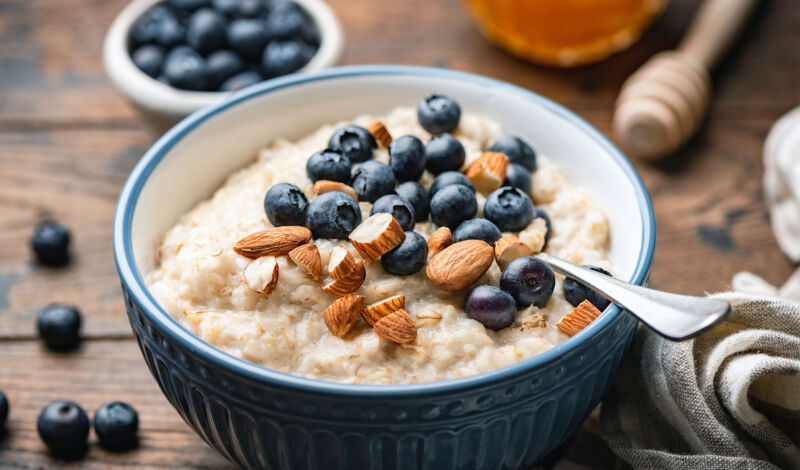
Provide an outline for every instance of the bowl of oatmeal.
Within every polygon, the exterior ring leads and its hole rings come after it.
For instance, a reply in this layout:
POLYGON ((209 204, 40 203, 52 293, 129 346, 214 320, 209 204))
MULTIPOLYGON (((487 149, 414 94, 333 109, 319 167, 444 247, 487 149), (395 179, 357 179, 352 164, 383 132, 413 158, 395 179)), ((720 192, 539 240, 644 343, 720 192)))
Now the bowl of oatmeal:
POLYGON ((637 320, 587 294, 576 300, 576 286, 536 263, 530 255, 542 251, 603 270, 639 285, 645 281, 654 249, 654 220, 647 192, 631 164, 607 139, 571 112, 529 91, 486 78, 445 70, 395 66, 360 66, 274 80, 242 92, 181 122, 154 145, 132 173, 122 193, 115 218, 114 247, 129 317, 146 361, 167 397, 190 426, 230 460, 248 468, 348 468, 387 465, 399 468, 513 468, 532 464, 564 440, 596 405, 615 374, 633 335, 637 320))

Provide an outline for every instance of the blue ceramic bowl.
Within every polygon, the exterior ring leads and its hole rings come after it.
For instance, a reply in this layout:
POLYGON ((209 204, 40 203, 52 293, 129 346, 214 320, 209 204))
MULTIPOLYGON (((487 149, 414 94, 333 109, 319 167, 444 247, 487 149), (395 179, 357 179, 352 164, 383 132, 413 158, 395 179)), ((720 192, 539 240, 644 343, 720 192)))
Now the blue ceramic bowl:
POLYGON ((252 161, 258 148, 278 136, 298 138, 322 124, 347 119, 361 113, 384 113, 399 105, 415 105, 422 96, 437 91, 455 97, 467 112, 479 113, 500 121, 508 131, 526 136, 538 150, 556 161, 569 179, 585 187, 607 212, 611 233, 611 253, 618 277, 643 284, 652 259, 655 239, 654 215, 646 190, 631 164, 606 138, 580 118, 560 106, 526 90, 483 77, 439 69, 397 66, 358 66, 272 80, 235 94, 229 100, 191 115, 163 136, 142 158, 122 190, 114 222, 114 250, 130 321, 146 362, 168 400, 199 435, 230 460, 248 468, 295 469, 323 468, 472 469, 521 468, 544 456, 572 433, 602 398, 632 340, 637 321, 613 305, 586 329, 553 349, 513 365, 467 378, 422 384, 387 386, 349 385, 317 381, 276 372, 231 356, 193 336, 157 304, 142 278, 155 264, 155 250, 162 235, 184 212, 211 195, 229 173, 252 161))

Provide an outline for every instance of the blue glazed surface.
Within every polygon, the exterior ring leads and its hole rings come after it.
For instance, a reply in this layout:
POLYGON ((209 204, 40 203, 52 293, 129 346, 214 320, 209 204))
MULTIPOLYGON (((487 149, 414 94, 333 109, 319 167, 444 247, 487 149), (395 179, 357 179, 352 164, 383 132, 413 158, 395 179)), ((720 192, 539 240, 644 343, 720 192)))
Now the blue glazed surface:
POLYGON ((471 377, 423 384, 388 386, 354 385, 322 382, 273 371, 226 354, 195 337, 156 304, 135 266, 131 237, 132 216, 144 182, 178 140, 212 116, 258 95, 310 81, 365 75, 410 75, 443 77, 509 90, 572 122, 611 153, 637 189, 643 229, 641 253, 632 281, 641 284, 647 277, 654 249, 655 231, 652 207, 640 178, 626 158, 602 134, 568 110, 526 90, 483 77, 439 69, 398 66, 358 66, 333 69, 311 75, 297 75, 269 81, 234 95, 229 100, 189 116, 159 140, 135 167, 120 197, 114 224, 114 251, 131 324, 147 363, 166 397, 195 431, 230 460, 248 468, 312 468, 485 469, 526 467, 553 449, 574 431, 598 402, 611 382, 631 341, 638 322, 613 305, 590 326, 555 348, 513 365, 471 377))

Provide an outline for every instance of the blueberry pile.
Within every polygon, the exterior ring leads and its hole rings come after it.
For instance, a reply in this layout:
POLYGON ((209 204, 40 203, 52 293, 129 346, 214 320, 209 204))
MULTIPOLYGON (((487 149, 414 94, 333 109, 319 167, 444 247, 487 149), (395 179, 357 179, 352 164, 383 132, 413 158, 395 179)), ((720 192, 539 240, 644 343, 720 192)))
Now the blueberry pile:
MULTIPOLYGON (((273 225, 306 225, 314 238, 345 240, 366 215, 362 215, 358 201, 372 203, 370 214, 391 213, 406 233, 404 241, 381 257, 381 265, 387 273, 404 276, 419 272, 427 263, 428 248, 424 237, 413 231, 416 223, 431 220, 435 225, 451 228, 454 242, 475 239, 494 245, 504 232, 517 232, 527 227, 534 219, 542 218, 546 225, 545 244, 550 237, 551 223, 546 212, 531 201, 531 172, 536 169, 536 153, 526 141, 516 135, 503 135, 485 150, 504 153, 509 159, 504 185, 486 196, 482 217, 477 217, 478 205, 475 186, 461 171, 466 159, 465 147, 450 133, 458 129, 461 113, 460 104, 445 95, 433 94, 420 101, 417 111, 418 123, 432 135, 426 143, 412 135, 398 136, 388 145, 389 165, 374 160, 373 155, 378 146, 376 139, 366 128, 351 124, 336 130, 330 138, 326 148, 311 155, 306 164, 306 174, 313 183, 325 180, 348 185, 353 189, 359 200, 341 191, 325 192, 309 201, 300 188, 290 183, 277 183, 267 191, 264 201, 265 214, 273 225), (428 190, 418 182, 426 171, 436 177, 428 190)), ((498 287, 484 285, 476 287, 466 296, 465 309, 468 316, 484 324, 487 328, 499 330, 513 323, 517 311, 531 306, 542 307, 551 298, 555 285, 555 275, 548 265, 530 255, 512 260, 505 268, 498 287)), ((587 297, 599 307, 607 305, 599 302, 597 294, 568 279, 564 286, 568 300, 575 305, 587 297)))
POLYGON ((294 72, 303 67, 314 55, 319 47, 320 39, 318 28, 307 12, 291 0, 166 0, 146 10, 134 23, 129 33, 130 56, 138 68, 148 75, 176 88, 200 91, 231 91, 240 89, 266 79, 294 72))

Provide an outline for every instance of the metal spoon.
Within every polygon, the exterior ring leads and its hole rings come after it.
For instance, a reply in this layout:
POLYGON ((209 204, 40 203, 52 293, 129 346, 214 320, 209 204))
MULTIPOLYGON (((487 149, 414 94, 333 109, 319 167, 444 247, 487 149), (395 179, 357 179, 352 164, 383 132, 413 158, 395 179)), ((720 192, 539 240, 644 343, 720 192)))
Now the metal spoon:
POLYGON ((681 340, 694 337, 709 329, 726 318, 731 309, 730 305, 722 300, 668 293, 624 282, 544 253, 539 253, 535 257, 547 263, 555 270, 593 289, 632 314, 660 335, 672 340, 681 340))

